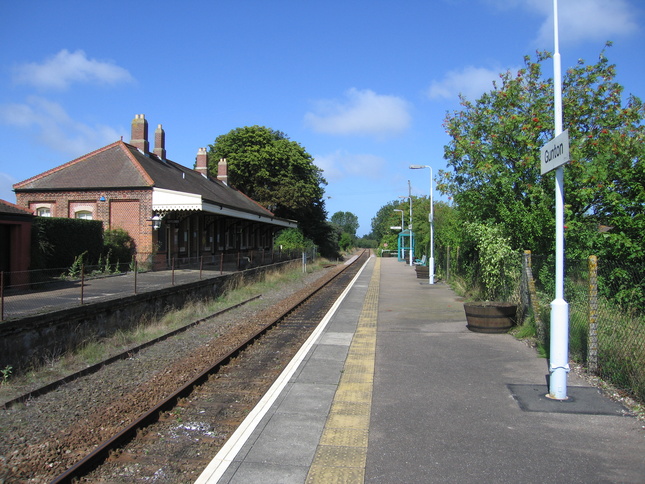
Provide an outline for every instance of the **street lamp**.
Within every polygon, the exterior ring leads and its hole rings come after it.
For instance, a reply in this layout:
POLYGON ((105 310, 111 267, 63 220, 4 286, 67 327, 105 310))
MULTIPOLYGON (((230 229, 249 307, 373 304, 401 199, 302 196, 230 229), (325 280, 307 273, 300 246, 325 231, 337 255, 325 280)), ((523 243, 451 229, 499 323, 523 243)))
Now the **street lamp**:
MULTIPOLYGON (((400 209, 395 209, 392 211, 397 212, 401 212, 401 232, 403 232, 404 228, 404 211, 400 209)), ((398 259, 399 261, 403 259, 403 251, 401 246, 401 236, 399 236, 398 259)))
POLYGON ((407 198, 409 202, 409 221, 410 221, 408 229, 409 229, 409 264, 412 268, 413 264, 414 251, 413 234, 413 203, 411 191, 411 187, 410 180, 408 180, 408 184, 409 192, 408 196, 398 196, 403 199, 407 198))
POLYGON ((429 284, 434 284, 434 227, 433 200, 433 170, 431 166, 425 165, 410 165, 409 168, 412 169, 423 169, 427 168, 430 169, 430 210, 429 214, 430 234, 430 247, 429 270, 429 284))
POLYGON ((404 211, 400 209, 395 209, 392 211, 397 212, 401 212, 401 231, 403 231, 404 227, 404 211))

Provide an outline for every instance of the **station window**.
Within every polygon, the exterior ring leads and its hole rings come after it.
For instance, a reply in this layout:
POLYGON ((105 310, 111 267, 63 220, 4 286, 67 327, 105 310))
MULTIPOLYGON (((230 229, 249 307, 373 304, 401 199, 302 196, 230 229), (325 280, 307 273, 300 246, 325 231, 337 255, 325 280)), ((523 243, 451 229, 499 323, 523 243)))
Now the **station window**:
POLYGON ((49 207, 41 207, 36 210, 36 215, 42 217, 51 217, 51 211, 49 207))
POLYGON ((75 218, 77 219, 92 220, 92 212, 83 210, 75 212, 75 218))

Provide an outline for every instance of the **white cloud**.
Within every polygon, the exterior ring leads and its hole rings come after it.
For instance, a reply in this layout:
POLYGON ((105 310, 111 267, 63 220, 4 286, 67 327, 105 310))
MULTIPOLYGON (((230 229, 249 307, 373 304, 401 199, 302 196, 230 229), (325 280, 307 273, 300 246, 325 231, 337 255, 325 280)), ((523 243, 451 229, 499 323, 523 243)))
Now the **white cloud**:
MULTIPOLYGON (((634 9, 626 0, 561 0, 558 4, 559 41, 563 43, 576 43, 586 41, 602 42, 633 33, 638 29, 634 9)), ((540 28, 536 43, 543 48, 550 48, 553 44, 553 8, 551 2, 540 2, 536 0, 528 0, 528 5, 548 16, 540 28)))
POLYGON ((31 131, 37 142, 53 150, 72 156, 79 156, 120 138, 119 131, 104 125, 89 126, 74 120, 70 117, 61 105, 38 96, 30 96, 25 104, 14 104, 0 105, 0 123, 31 131))
POLYGON ((344 93, 346 98, 343 102, 336 100, 322 100, 317 103, 316 112, 310 112, 305 115, 305 122, 318 132, 337 135, 351 135, 355 134, 385 136, 401 133, 409 127, 411 120, 409 103, 400 97, 388 95, 380 95, 370 90, 360 90, 353 88, 344 93))
POLYGON ((63 49, 54 56, 41 63, 25 63, 14 68, 13 78, 15 83, 32 85, 39 88, 67 89, 74 82, 106 84, 111 85, 123 82, 130 82, 134 79, 127 70, 111 62, 101 61, 87 58, 85 52, 81 50, 73 52, 63 49))
MULTIPOLYGON (((586 41, 603 42, 618 36, 631 34, 638 29, 634 9, 627 0, 559 0, 558 5, 559 37, 560 45, 586 41)), ((426 95, 431 99, 454 99, 460 93, 470 100, 474 100, 493 88, 493 84, 506 69, 468 66, 462 69, 448 72, 443 79, 432 81, 426 95)), ((545 19, 539 29, 535 42, 536 48, 553 51, 553 2, 542 0, 480 0, 501 10, 510 10, 516 8, 522 8, 536 12, 545 19)), ((512 66, 511 71, 515 72, 520 68, 512 66)))
MULTIPOLYGON (((558 5, 559 42, 573 44, 586 41, 601 42, 612 40, 618 36, 628 35, 638 30, 637 15, 637 9, 627 0, 559 0, 558 5)), ((514 8, 522 8, 536 12, 546 18, 539 29, 535 43, 539 49, 553 50, 553 2, 542 0, 482 0, 502 10, 508 10, 514 8)))
POLYGON ((341 179, 359 176, 363 178, 377 178, 379 173, 382 173, 385 165, 385 160, 379 156, 367 154, 351 154, 339 149, 335 152, 327 155, 319 155, 314 157, 314 164, 323 170, 323 175, 328 182, 341 180, 341 179))
POLYGON ((472 101, 478 98, 484 93, 493 89, 493 81, 497 81, 500 77, 500 73, 505 72, 503 69, 468 66, 462 69, 450 71, 440 81, 432 81, 430 86, 427 91, 427 94, 430 99, 456 99, 460 93, 472 101))
POLYGON ((13 184, 19 182, 11 176, 5 173, 0 172, 0 199, 10 202, 15 204, 16 200, 15 194, 12 190, 13 184))

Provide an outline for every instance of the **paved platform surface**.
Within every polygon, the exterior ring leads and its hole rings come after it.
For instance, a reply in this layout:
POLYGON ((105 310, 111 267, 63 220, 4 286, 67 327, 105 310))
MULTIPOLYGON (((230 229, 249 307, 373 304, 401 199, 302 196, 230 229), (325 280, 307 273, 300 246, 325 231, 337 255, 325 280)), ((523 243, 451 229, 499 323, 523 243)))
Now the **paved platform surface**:
POLYGON ((467 331, 463 305, 445 283, 431 285, 416 279, 414 270, 395 259, 370 259, 336 309, 330 314, 273 388, 199 478, 200 483, 401 483, 530 483, 553 482, 580 483, 645 483, 645 432, 644 423, 570 373, 568 380, 568 402, 547 400, 547 360, 538 358, 534 349, 506 334, 484 334, 467 331))

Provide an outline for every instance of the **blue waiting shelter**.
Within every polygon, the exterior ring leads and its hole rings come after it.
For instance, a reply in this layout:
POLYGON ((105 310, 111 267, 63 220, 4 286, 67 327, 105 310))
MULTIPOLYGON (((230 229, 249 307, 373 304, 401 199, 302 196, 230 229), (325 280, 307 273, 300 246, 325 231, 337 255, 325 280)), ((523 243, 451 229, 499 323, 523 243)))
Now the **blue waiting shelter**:
POLYGON ((413 234, 411 230, 407 229, 400 232, 398 236, 398 261, 409 261, 410 257, 410 250, 414 255, 414 238, 413 234))

